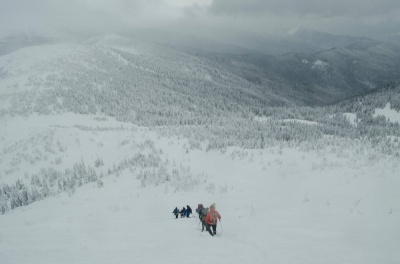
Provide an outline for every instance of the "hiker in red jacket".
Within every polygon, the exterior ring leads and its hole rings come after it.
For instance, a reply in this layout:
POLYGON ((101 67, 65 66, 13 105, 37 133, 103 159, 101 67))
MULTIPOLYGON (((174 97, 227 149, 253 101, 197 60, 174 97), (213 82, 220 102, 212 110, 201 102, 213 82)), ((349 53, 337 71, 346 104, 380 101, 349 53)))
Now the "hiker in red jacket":
POLYGON ((206 229, 210 234, 212 236, 216 235, 217 223, 218 218, 219 220, 221 219, 221 215, 215 210, 216 206, 214 202, 210 207, 210 211, 207 214, 205 221, 206 225, 206 229), (212 228, 213 230, 210 229, 212 228))

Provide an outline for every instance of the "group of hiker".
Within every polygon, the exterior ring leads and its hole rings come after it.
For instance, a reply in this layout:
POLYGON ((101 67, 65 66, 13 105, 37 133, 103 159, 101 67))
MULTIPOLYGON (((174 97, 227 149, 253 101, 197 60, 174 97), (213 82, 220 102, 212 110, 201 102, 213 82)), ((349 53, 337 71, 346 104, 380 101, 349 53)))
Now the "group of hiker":
MULTIPOLYGON (((214 202, 209 208, 205 208, 202 204, 198 204, 198 206, 196 210, 196 212, 202 225, 202 232, 205 230, 209 232, 211 236, 212 236, 216 235, 217 227, 217 221, 221 219, 221 215, 219 213, 216 209, 216 205, 214 202)), ((182 219, 184 217, 189 217, 190 213, 191 214, 193 215, 192 210, 188 204, 186 209, 184 206, 182 210, 180 210, 176 207, 173 211, 172 213, 174 214, 177 219, 180 214, 182 219)))
POLYGON ((177 219, 180 214, 181 218, 186 217, 190 218, 189 217, 191 213, 193 215, 191 207, 188 205, 187 204, 187 208, 183 207, 182 210, 180 210, 176 207, 173 211, 172 213, 174 214, 177 219))

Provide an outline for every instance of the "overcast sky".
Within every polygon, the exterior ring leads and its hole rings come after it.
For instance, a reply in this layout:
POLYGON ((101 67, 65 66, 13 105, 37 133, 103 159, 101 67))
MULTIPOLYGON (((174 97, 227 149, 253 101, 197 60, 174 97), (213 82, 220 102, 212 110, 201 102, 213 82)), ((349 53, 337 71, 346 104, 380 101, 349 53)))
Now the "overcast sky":
POLYGON ((338 34, 358 35, 372 35, 376 34, 400 32, 400 0, 229 0, 60 0, 0 0, 0 35, 21 31, 34 30, 38 32, 61 29, 66 29, 74 31, 90 31, 102 33, 128 29, 132 27, 148 27, 162 29, 169 29, 212 37, 232 34, 255 33, 261 35, 285 32, 293 28, 302 27, 338 34))

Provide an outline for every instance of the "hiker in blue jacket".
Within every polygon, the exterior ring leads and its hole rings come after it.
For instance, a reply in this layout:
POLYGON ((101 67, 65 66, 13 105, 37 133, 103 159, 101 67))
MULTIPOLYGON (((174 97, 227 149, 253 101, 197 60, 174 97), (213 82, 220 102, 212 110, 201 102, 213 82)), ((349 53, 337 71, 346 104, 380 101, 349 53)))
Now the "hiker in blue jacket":
POLYGON ((176 207, 173 211, 172 213, 174 214, 177 219, 179 214, 179 209, 176 207))

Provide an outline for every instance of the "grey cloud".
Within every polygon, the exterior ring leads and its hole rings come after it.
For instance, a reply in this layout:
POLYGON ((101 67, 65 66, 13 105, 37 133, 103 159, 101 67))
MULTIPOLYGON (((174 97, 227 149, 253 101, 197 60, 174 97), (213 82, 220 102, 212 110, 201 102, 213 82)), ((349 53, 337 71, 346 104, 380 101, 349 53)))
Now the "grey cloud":
POLYGON ((306 15, 325 16, 354 16, 358 17, 391 14, 395 11, 400 9, 400 1, 396 0, 381 0, 379 1, 373 0, 293 0, 214 0, 210 7, 210 11, 215 14, 236 15, 246 15, 275 14, 283 14, 298 15, 302 16, 306 15))
POLYGON ((260 34, 285 32, 292 28, 302 27, 325 31, 336 34, 342 34, 371 36, 377 34, 391 33, 400 31, 400 1, 396 0, 383 0, 379 1, 373 0, 214 0, 212 4, 208 7, 208 14, 213 17, 223 20, 232 27, 240 27, 244 30, 254 31, 260 34))
POLYGON ((158 0, 10 0, 0 0, 0 37, 5 33, 32 29, 40 33, 42 29, 66 29, 72 31, 78 31, 104 33, 127 30, 134 28, 153 28, 160 31, 172 31, 210 38, 214 40, 225 40, 231 43, 250 34, 264 36, 270 33, 285 32, 294 27, 304 27, 339 34, 367 34, 398 32, 400 27, 400 0, 338 0, 334 1, 330 0, 215 0, 209 5, 210 1, 158 0))
POLYGON ((137 25, 141 26, 146 25, 153 25, 168 18, 169 12, 168 6, 162 0, 149 0, 147 1, 135 0, 33 0, 0 0, 0 33, 34 29, 34 30, 49 29, 65 29, 81 31, 109 31, 125 29, 137 25))

